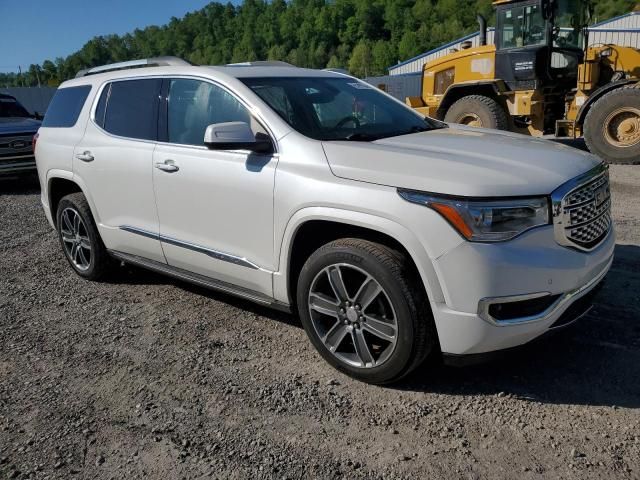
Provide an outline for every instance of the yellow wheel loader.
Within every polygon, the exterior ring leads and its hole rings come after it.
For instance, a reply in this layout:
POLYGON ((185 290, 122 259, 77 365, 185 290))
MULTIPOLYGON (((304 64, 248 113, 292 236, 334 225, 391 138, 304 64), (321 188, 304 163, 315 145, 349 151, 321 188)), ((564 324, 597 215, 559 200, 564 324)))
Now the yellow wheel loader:
POLYGON ((535 136, 550 134, 562 137, 584 137, 590 151, 611 163, 640 163, 640 50, 616 45, 589 45, 587 25, 592 11, 591 5, 583 0, 499 0, 494 2, 496 14, 495 45, 486 45, 486 21, 480 15, 480 45, 473 48, 469 42, 459 50, 429 62, 423 68, 421 97, 407 97, 407 104, 428 116, 473 126, 510 130, 535 136))

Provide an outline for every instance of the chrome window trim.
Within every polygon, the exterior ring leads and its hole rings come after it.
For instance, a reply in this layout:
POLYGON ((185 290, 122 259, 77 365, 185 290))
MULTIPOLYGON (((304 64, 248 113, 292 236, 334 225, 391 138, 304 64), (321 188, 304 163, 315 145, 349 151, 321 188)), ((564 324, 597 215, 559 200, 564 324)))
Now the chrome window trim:
POLYGON ((593 278, 585 284, 561 295, 559 298, 542 312, 538 314, 506 320, 499 320, 490 315, 489 310, 490 306, 497 303, 508 303, 525 300, 539 298, 551 295, 553 294, 549 292, 540 292, 529 294, 499 297, 487 297, 480 300, 478 304, 478 315, 484 320, 495 326, 501 327, 518 325, 547 320, 558 312, 562 307, 567 306, 577 297, 581 296, 594 288, 605 276, 611 267, 613 260, 613 255, 609 260, 604 268, 593 278))
POLYGON ((252 269, 266 271, 246 258, 212 249, 195 244, 152 232, 128 225, 119 226, 121 230, 138 235, 158 240, 162 242, 180 247, 210 256, 215 259, 252 269))
MULTIPOLYGON (((99 86, 92 103, 89 117, 92 124, 102 133, 116 139, 170 146, 176 146, 193 149, 211 151, 205 146, 182 144, 120 136, 111 133, 105 130, 95 122, 95 115, 100 98, 105 87, 112 83, 123 81, 151 79, 187 79, 204 81, 212 84, 224 90, 239 101, 268 133, 274 147, 274 152, 265 156, 275 156, 279 153, 278 144, 278 140, 266 121, 259 113, 257 108, 228 87, 216 81, 209 78, 195 75, 164 74, 160 75, 151 75, 124 77, 112 79, 107 79, 99 86)), ((215 150, 216 152, 231 153, 258 154, 249 150, 215 150)))
MULTIPOLYGON (((603 162, 597 166, 563 184, 551 193, 551 207, 552 221, 554 228, 554 236, 557 243, 564 246, 586 252, 592 251, 602 244, 608 237, 613 229, 613 222, 611 222, 607 231, 599 242, 591 247, 585 247, 574 242, 568 239, 564 233, 565 226, 563 222, 564 218, 563 211, 563 201, 569 194, 578 189, 604 175, 608 175, 609 166, 603 162)), ((595 220, 596 217, 589 222, 595 220)))

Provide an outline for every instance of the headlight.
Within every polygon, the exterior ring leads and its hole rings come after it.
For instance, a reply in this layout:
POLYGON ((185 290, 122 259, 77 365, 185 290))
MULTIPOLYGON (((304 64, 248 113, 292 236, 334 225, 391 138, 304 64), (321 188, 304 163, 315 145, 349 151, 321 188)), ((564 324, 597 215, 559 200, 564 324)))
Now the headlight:
POLYGON ((546 197, 539 197, 504 200, 469 200, 462 198, 443 198, 425 193, 408 190, 398 189, 400 196, 410 202, 424 205, 438 212, 463 236, 468 240, 480 242, 495 242, 508 240, 532 228, 544 225, 549 225, 550 221, 548 201, 546 197))

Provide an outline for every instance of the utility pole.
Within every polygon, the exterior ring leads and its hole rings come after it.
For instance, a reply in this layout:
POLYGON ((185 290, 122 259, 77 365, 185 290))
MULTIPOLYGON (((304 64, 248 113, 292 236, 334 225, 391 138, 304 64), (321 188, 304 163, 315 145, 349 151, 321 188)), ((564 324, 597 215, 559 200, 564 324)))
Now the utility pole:
POLYGON ((24 88, 24 81, 22 75, 21 66, 18 66, 19 75, 21 87, 22 85, 24 88))

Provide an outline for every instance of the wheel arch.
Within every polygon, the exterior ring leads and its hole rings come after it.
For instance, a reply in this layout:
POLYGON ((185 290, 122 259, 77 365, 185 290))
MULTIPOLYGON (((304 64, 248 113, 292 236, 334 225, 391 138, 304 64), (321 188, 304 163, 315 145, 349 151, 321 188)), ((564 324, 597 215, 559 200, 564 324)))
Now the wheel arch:
POLYGON ((98 218, 92 200, 86 191, 85 187, 78 177, 69 172, 52 170, 47 174, 47 199, 52 221, 54 228, 56 227, 56 217, 57 207, 61 199, 65 196, 72 193, 83 193, 89 204, 94 221, 98 224, 98 218))
POLYGON ((297 212, 288 223, 280 249, 279 268, 274 278, 274 294, 277 299, 295 305, 297 279, 306 259, 319 247, 338 238, 359 238, 377 242, 406 254, 422 281, 423 289, 431 302, 444 302, 444 297, 434 268, 425 250, 415 236, 403 226, 387 219, 359 212, 330 208, 310 207, 297 212))
POLYGON ((640 84, 640 82, 636 79, 627 79, 614 82, 612 82, 602 86, 597 89, 591 94, 580 108, 576 117, 576 125, 581 126, 583 125, 587 115, 592 106, 601 98, 606 94, 617 89, 622 88, 627 85, 630 85, 636 83, 640 84))

